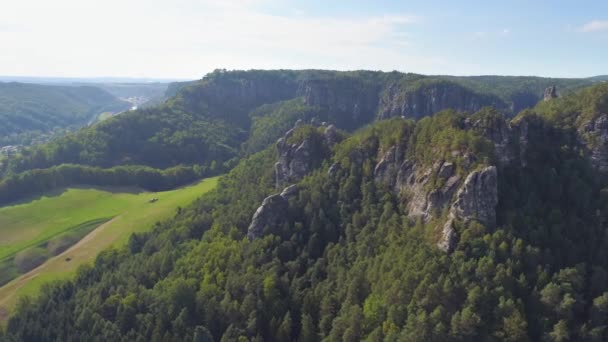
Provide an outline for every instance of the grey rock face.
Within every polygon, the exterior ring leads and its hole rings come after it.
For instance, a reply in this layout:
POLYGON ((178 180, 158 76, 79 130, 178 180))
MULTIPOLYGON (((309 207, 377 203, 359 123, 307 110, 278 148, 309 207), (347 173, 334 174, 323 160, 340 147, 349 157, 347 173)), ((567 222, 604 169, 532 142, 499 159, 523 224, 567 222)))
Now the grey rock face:
POLYGON ((290 131, 286 137, 279 139, 276 145, 279 155, 279 159, 275 165, 276 187, 279 188, 287 184, 295 182, 304 177, 310 170, 312 166, 312 143, 307 139, 298 144, 288 144, 287 141, 290 131))
POLYGON ((276 146, 278 152, 279 158, 275 165, 275 182, 276 188, 280 188, 288 184, 299 181, 315 167, 315 161, 319 160, 319 155, 318 146, 322 145, 328 148, 339 142, 339 136, 336 127, 333 125, 326 126, 321 141, 312 141, 316 136, 304 139, 300 144, 290 144, 286 141, 292 136, 295 129, 303 124, 296 122, 296 127, 288 131, 285 135, 277 141, 276 146))
POLYGON ((453 109, 457 111, 462 111, 475 112, 485 106, 493 106, 499 109, 503 110, 507 109, 505 104, 498 99, 479 95, 464 87, 451 83, 441 83, 422 86, 414 91, 408 91, 399 84, 393 84, 388 87, 385 92, 385 96, 381 97, 379 106, 378 115, 379 119, 385 119, 393 117, 401 116, 413 118, 419 118, 431 115, 446 109, 453 109))
POLYGON ((298 189, 297 185, 291 185, 283 189, 282 193, 272 195, 265 198, 254 214, 251 222, 248 228, 248 238, 252 240, 262 236, 264 232, 264 228, 269 227, 271 228, 276 227, 284 223, 286 219, 286 215, 289 204, 288 199, 296 195, 299 189, 298 189))
POLYGON ((486 122, 482 120, 475 120, 468 118, 465 122, 465 128, 476 131, 493 142, 494 146, 494 150, 498 164, 502 166, 509 164, 516 159, 513 138, 512 130, 509 124, 504 118, 500 117, 486 122))
POLYGON ((250 107, 289 99, 294 97, 297 91, 297 83, 286 80, 277 80, 271 77, 263 77, 255 80, 244 79, 237 81, 229 79, 218 79, 207 84, 199 95, 205 98, 207 102, 213 105, 221 105, 222 107, 233 104, 240 106, 250 107))
POLYGON ((498 203, 497 176, 497 170, 495 166, 489 166, 479 170, 471 172, 466 178, 463 184, 459 189, 457 193, 455 202, 452 204, 448 218, 441 230, 441 237, 437 244, 438 248, 445 252, 450 253, 454 250, 457 242, 457 235, 453 225, 455 220, 460 220, 464 222, 468 222, 474 220, 478 221, 487 227, 492 228, 496 225, 496 207, 498 203))
POLYGON ((407 207, 408 215, 414 218, 419 217, 426 221, 431 219, 440 215, 443 210, 449 207, 454 194, 460 181, 460 177, 455 173, 455 166, 451 163, 438 162, 426 170, 416 172, 417 165, 408 161, 403 163, 398 173, 396 186, 400 194, 406 196, 407 200, 407 207), (432 175, 436 175, 437 179, 442 185, 436 189, 428 190, 428 185, 432 175))
MULTIPOLYGON (((415 163, 407 159, 403 160, 402 147, 397 145, 380 152, 374 172, 375 181, 392 189, 406 202, 405 208, 410 218, 420 218, 425 222, 441 216, 442 211, 449 210, 448 219, 440 228, 441 234, 437 247, 448 253, 454 250, 457 240, 457 235, 453 225, 456 220, 467 222, 472 220, 476 220, 490 228, 494 227, 496 223, 496 215, 495 208, 498 202, 497 177, 497 167, 491 166, 470 172, 464 180, 456 172, 456 165, 451 162, 439 161, 429 167, 422 168, 415 163), (429 183, 433 178, 439 187, 429 190, 429 183)), ((463 155, 461 159, 465 167, 473 162, 473 156, 463 155)))
POLYGON ((452 206, 452 210, 457 218, 464 221, 476 220, 489 228, 493 228, 496 224, 496 213, 495 208, 498 203, 497 176, 497 168, 494 166, 489 166, 479 170, 471 172, 466 178, 462 186, 458 191, 456 195, 456 200, 452 206))
POLYGON ((439 240, 436 246, 441 250, 447 253, 451 253, 454 249, 457 243, 457 239, 456 232, 454 228, 454 219, 453 215, 449 215, 448 219, 443 226, 441 230, 441 235, 439 240))
POLYGON ((266 227, 274 227, 279 225, 284 221, 286 212, 288 208, 288 202, 284 197, 278 194, 274 194, 264 199, 261 206, 257 209, 252 218, 252 220, 249 226, 247 235, 249 239, 254 239, 262 236, 266 227))
POLYGON ((557 93, 555 85, 550 87, 546 88, 544 92, 544 101, 549 101, 552 99, 557 98, 557 93))
POLYGON ((397 147, 392 145, 386 152, 382 153, 380 160, 377 164, 374 169, 374 176, 376 181, 384 184, 390 187, 390 188, 394 188, 399 164, 396 157, 396 153, 397 147))
POLYGON ((397 145, 391 147, 382 153, 374 170, 375 181, 390 188, 406 200, 406 208, 409 216, 413 218, 422 218, 424 222, 432 218, 449 206, 461 177, 455 174, 455 164, 447 162, 439 162, 426 169, 419 169, 417 164, 407 159, 403 159, 402 147, 397 145), (444 184, 437 189, 429 191, 426 186, 434 174, 444 184))
POLYGON ((280 193, 280 196, 286 199, 290 198, 296 195, 298 191, 298 189, 297 185, 294 184, 287 187, 280 193))
POLYGON ((579 133, 582 137, 580 140, 589 148, 589 157, 592 164, 600 171, 604 172, 608 171, 608 114, 603 114, 598 117, 586 123, 579 131, 579 133))
POLYGON ((326 110, 329 116, 329 120, 333 122, 341 122, 341 128, 354 128, 373 120, 373 115, 378 107, 378 87, 374 86, 370 87, 356 79, 330 80, 308 80, 301 83, 297 91, 297 96, 303 96, 306 104, 310 106, 322 108, 326 110))
POLYGON ((326 127, 324 134, 325 139, 329 146, 333 146, 334 144, 338 143, 338 133, 336 127, 332 124, 331 124, 326 127))

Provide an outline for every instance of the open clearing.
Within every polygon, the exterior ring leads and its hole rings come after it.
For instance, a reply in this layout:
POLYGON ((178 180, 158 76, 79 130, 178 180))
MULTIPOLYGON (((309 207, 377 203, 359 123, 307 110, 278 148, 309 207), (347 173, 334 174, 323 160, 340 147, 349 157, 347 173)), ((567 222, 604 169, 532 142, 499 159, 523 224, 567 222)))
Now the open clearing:
POLYGON ((124 245, 132 233, 151 229, 155 222, 173 216, 177 207, 187 205, 197 198, 215 187, 219 177, 204 179, 195 185, 159 193, 139 192, 134 189, 104 188, 69 188, 49 196, 44 196, 28 203, 0 208, 0 260, 8 258, 23 249, 40 244, 85 222, 101 218, 114 217, 109 221, 105 222, 65 251, 32 270, 18 277, 0 288, 0 322, 4 313, 11 310, 21 295, 35 295, 43 283, 51 280, 64 279, 74 274, 79 265, 93 261, 99 252, 109 247, 124 245), (148 203, 151 197, 159 199, 154 203, 148 203))

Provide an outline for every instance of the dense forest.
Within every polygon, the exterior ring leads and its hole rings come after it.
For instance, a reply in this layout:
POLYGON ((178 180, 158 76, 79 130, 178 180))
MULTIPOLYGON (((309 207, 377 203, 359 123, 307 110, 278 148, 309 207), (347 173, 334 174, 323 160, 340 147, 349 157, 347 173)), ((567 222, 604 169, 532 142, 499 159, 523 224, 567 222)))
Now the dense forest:
POLYGON ((74 279, 47 285, 38 298, 23 298, 0 338, 8 341, 71 340, 94 341, 489 341, 608 341, 608 178, 608 84, 601 84, 545 101, 514 116, 500 97, 465 84, 445 88, 473 99, 462 108, 430 101, 427 106, 435 115, 413 120, 405 106, 390 101, 413 101, 424 105, 430 81, 399 90, 402 77, 419 83, 421 76, 392 73, 344 73, 336 77, 324 72, 301 73, 288 71, 227 73, 218 71, 196 84, 185 87, 165 107, 129 114, 76 134, 93 139, 84 143, 74 137, 65 157, 55 154, 66 140, 26 152, 10 170, 16 172, 70 162, 106 167, 132 163, 161 167, 240 158, 240 162, 221 180, 218 188, 176 214, 172 220, 157 223, 151 232, 132 235, 126 248, 102 252, 93 265, 80 268, 74 279), (186 140, 170 140, 181 131, 192 132, 192 148, 201 154, 162 153, 174 141, 183 149, 186 140), (152 118, 145 135, 126 128, 127 121, 145 125, 146 114, 152 118), (118 144, 128 152, 110 147, 108 137, 130 139, 118 144), (389 118, 373 122, 379 113, 390 113, 389 118), (229 90, 238 83, 238 102, 229 90), (487 99, 498 108, 484 107, 487 99), (98 147, 86 149, 97 138, 98 147), (148 157, 141 152, 159 150, 148 157))
POLYGON ((116 112, 128 109, 129 104, 116 98, 109 93, 96 87, 88 86, 81 86, 75 87, 67 86, 42 85, 10 82, 6 83, 0 82, 0 146, 15 144, 28 144, 36 140, 37 135, 46 134, 62 129, 80 127, 85 125, 98 114, 107 111, 116 112))
POLYGON ((497 76, 473 77, 427 76, 409 73, 360 71, 342 72, 315 70, 233 71, 217 70, 198 81, 171 84, 166 92, 171 98, 160 105, 129 112, 55 139, 49 143, 26 148, 20 153, 0 162, 0 177, 4 178, 32 170, 52 168, 64 164, 73 164, 102 168, 128 165, 145 166, 161 170, 177 166, 210 166, 212 162, 220 164, 258 152, 277 139, 298 120, 330 122, 340 129, 354 131, 377 119, 384 119, 401 116, 418 119, 446 109, 474 112, 485 106, 493 106, 507 116, 514 116, 520 109, 534 106, 542 97, 545 86, 557 85, 560 95, 594 83, 588 79, 554 79, 530 77, 503 77, 497 76))

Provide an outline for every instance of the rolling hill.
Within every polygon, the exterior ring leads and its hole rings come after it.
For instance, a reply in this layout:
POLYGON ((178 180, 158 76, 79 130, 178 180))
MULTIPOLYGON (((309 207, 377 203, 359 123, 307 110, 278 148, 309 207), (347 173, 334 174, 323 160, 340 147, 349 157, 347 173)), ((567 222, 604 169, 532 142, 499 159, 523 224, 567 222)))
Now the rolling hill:
POLYGON ((173 190, 155 193, 146 192, 136 188, 113 187, 97 188, 81 187, 64 189, 50 193, 33 200, 0 208, 0 270, 2 285, 0 289, 0 308, 7 310, 11 309, 21 294, 36 295, 42 283, 55 279, 64 279, 74 274, 79 265, 92 262, 99 253, 110 246, 119 247, 125 245, 133 232, 143 232, 152 228, 156 222, 167 219, 176 213, 176 209, 189 205, 195 199, 214 188, 218 181, 217 177, 203 180, 196 184, 173 190), (40 260, 42 265, 20 271, 16 256, 25 254, 34 249, 44 249, 47 260, 40 260), (158 199, 153 203, 149 203, 151 198, 158 199))
POLYGON ((11 82, 5 83, 0 83, 0 145, 27 144, 36 141, 37 135, 51 133, 55 131, 84 126, 102 112, 118 112, 129 108, 129 104, 116 98, 107 92, 98 88, 89 86, 81 86, 77 87, 67 86, 43 85, 11 82))
POLYGON ((603 341, 608 339, 608 190, 608 85, 602 83, 566 92, 513 114, 504 97, 462 82, 411 75, 357 72, 349 73, 310 72, 305 78, 297 72, 262 73, 254 82, 251 73, 222 73, 180 90, 167 104, 173 112, 189 112, 193 120, 219 122, 251 133, 234 140, 251 142, 252 147, 233 145, 240 162, 218 182, 218 186, 169 220, 131 237, 125 247, 99 254, 93 266, 82 268, 74 278, 42 288, 38 299, 22 301, 11 316, 4 335, 9 340, 78 339, 130 340, 379 341, 537 341, 548 340, 603 341))

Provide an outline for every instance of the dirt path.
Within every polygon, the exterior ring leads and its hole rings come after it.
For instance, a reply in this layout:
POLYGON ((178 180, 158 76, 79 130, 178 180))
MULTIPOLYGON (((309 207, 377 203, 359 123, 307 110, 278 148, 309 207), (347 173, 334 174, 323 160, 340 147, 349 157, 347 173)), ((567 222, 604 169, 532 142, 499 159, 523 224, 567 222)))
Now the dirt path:
POLYGON ((70 262, 65 259, 82 248, 86 248, 86 244, 93 239, 120 217, 125 214, 124 213, 99 226, 76 243, 60 254, 49 259, 39 266, 20 276, 0 288, 0 322, 5 321, 8 317, 8 302, 16 300, 15 296, 16 292, 24 286, 31 280, 38 276, 41 272, 45 270, 54 262, 58 260, 64 260, 64 262, 70 262))

